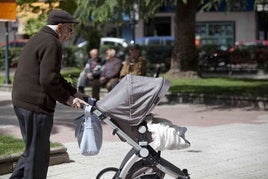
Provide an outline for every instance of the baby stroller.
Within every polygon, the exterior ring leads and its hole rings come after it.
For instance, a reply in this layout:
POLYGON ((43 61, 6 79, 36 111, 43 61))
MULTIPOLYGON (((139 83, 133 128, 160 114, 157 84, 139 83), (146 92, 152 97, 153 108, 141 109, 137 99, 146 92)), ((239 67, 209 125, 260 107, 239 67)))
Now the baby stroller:
POLYGON ((112 128, 114 134, 118 135, 121 140, 126 142, 132 146, 132 148, 127 154, 123 160, 119 168, 111 167, 106 168, 99 172, 96 179, 108 178, 111 179, 163 179, 165 175, 167 175, 177 179, 190 179, 187 169, 182 170, 161 157, 161 152, 154 150, 149 144, 152 140, 151 134, 148 130, 147 123, 148 120, 152 120, 153 117, 150 113, 155 106, 159 103, 161 98, 165 95, 169 88, 170 82, 162 78, 156 78, 130 75, 126 75, 105 97, 98 101, 93 109, 93 114, 112 128), (104 176, 109 173, 113 173, 112 176, 104 176))

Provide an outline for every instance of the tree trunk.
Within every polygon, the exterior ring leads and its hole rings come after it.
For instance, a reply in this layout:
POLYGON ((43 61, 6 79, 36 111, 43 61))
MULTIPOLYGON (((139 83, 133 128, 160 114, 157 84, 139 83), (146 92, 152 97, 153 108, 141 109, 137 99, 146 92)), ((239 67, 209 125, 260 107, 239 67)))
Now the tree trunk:
POLYGON ((182 0, 177 0, 177 5, 175 15, 175 40, 174 47, 172 53, 170 70, 167 74, 167 76, 174 78, 175 77, 180 77, 182 73, 182 72, 189 71, 195 71, 197 67, 196 56, 195 37, 196 15, 197 8, 200 2, 200 0, 188 0, 186 4, 183 3, 182 0))

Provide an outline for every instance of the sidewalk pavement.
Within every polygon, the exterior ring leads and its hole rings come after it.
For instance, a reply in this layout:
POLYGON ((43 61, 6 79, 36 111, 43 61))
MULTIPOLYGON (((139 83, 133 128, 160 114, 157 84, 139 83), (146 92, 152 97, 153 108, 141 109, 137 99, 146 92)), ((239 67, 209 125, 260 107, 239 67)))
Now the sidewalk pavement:
MULTIPOLYGON (((156 107, 153 112, 156 116, 166 118, 177 125, 186 126, 188 130, 185 137, 191 142, 192 146, 189 148, 181 150, 167 150, 162 152, 163 157, 178 167, 188 169, 192 179, 200 179, 204 178, 211 179, 227 179, 231 178, 240 179, 250 179, 254 178, 263 179, 268 179, 268 115, 267 111, 263 111, 250 108, 229 108, 218 106, 211 106, 184 104, 176 105, 161 105, 156 107)), ((48 175, 47 179, 94 179, 99 171, 104 168, 111 166, 118 167, 124 156, 130 148, 128 144, 120 141, 116 136, 112 136, 112 132, 109 126, 103 124, 104 137, 103 138, 103 145, 99 154, 95 156, 82 156, 79 152, 77 142, 74 136, 73 119, 81 114, 84 111, 71 109, 65 106, 58 104, 55 116, 53 131, 51 137, 52 142, 58 141, 62 143, 66 146, 71 162, 52 166, 49 167, 48 175)), ((0 134, 8 134, 20 137, 17 120, 12 109, 10 98, 10 92, 0 92, 0 134)), ((0 179, 7 179, 10 174, 0 176, 0 179)))

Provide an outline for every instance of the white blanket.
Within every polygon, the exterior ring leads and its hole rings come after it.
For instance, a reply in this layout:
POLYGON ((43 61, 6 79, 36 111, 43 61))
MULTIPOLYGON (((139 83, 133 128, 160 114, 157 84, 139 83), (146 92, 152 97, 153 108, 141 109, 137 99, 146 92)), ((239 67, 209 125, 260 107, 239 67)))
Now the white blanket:
POLYGON ((190 146, 190 142, 185 138, 185 133, 187 129, 187 128, 174 125, 169 121, 165 119, 159 118, 154 118, 151 120, 147 121, 148 130, 152 133, 152 137, 153 141, 149 144, 156 150, 161 151, 166 149, 171 150, 177 150, 189 147, 190 146))

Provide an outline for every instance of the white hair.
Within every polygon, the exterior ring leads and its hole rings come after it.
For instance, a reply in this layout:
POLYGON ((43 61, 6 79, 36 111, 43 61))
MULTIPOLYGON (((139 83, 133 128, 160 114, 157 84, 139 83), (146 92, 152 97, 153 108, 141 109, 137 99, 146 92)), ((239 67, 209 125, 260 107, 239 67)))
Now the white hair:
POLYGON ((115 49, 108 49, 108 52, 110 56, 114 57, 116 54, 116 53, 115 49))

